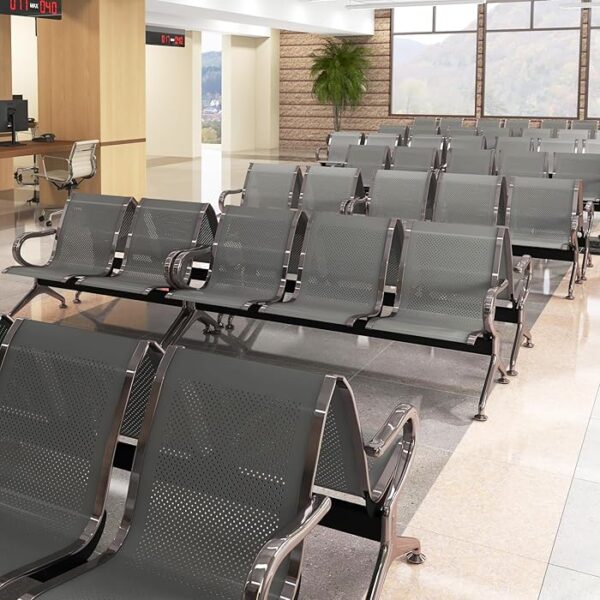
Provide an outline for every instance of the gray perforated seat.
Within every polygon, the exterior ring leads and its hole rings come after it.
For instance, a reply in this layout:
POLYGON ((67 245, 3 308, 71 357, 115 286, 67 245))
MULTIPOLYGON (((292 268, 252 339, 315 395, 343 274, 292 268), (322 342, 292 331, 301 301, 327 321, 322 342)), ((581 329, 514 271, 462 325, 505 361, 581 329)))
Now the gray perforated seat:
POLYGON ((587 129, 562 129, 557 131, 557 138, 560 140, 572 140, 576 142, 581 142, 591 137, 591 131, 587 129))
MULTIPOLYGON (((168 295, 172 299, 222 307, 243 309, 248 304, 282 299, 285 288, 284 282, 286 264, 286 251, 291 253, 294 236, 300 220, 306 221, 305 213, 297 211, 285 211, 273 209, 256 209, 249 211, 239 207, 228 207, 221 219, 217 232, 207 283, 200 289, 181 289, 168 295)), ((195 254, 191 251, 187 257, 179 257, 179 273, 186 273, 195 254)))
POLYGON ((216 226, 216 217, 210 204, 166 200, 144 199, 136 208, 134 216, 131 235, 126 251, 122 269, 116 275, 109 277, 84 277, 78 281, 78 285, 101 290, 108 290, 141 295, 147 295, 155 289, 167 289, 169 285, 165 277, 165 261, 172 252, 199 246, 211 246, 216 226))
POLYGON ((364 197, 364 189, 361 174, 359 168, 334 168, 318 166, 310 166, 307 170, 304 180, 299 202, 299 208, 308 211, 322 211, 340 213, 345 212, 348 203, 355 199, 364 197))
POLYGON ((346 162, 348 149, 352 145, 363 145, 365 137, 363 133, 352 131, 340 131, 332 132, 328 137, 326 146, 317 150, 316 155, 316 160, 324 166, 331 165, 342 165, 346 162), (327 150, 327 159, 321 159, 321 153, 327 150))
POLYGON ((451 150, 455 149, 466 150, 474 151, 483 150, 485 145, 485 138, 482 136, 462 136, 458 137, 452 134, 449 144, 451 150))
POLYGON ((439 149, 423 147, 424 148, 414 147, 399 147, 394 150, 392 170, 395 170, 427 172, 439 168, 439 149))
POLYGON ((568 124, 567 119, 543 119, 541 127, 551 129, 555 131, 561 129, 566 129, 568 124))
POLYGON ((600 155, 594 154, 585 154, 557 153, 555 156, 555 177, 559 179, 581 179, 583 182, 583 196, 585 200, 595 201, 600 199, 600 155))
POLYGON ((408 127, 405 125, 394 125, 382 123, 379 128, 379 133, 392 134, 397 135, 403 142, 408 136, 408 127))
POLYGON ((461 126, 456 127, 452 126, 448 127, 442 128, 442 134, 449 138, 458 137, 472 137, 477 136, 477 130, 474 128, 465 128, 461 126))
POLYGON ((367 136, 365 142, 366 145, 375 146, 383 146, 387 147, 390 151, 391 154, 397 146, 401 145, 402 139, 399 134, 393 133, 387 133, 380 132, 376 133, 372 133, 367 136))
POLYGON ((517 136, 523 135, 524 130, 528 129, 530 125, 530 120, 526 118, 508 118, 504 126, 512 131, 512 135, 517 136))
POLYGON ((523 131, 523 138, 526 138, 528 140, 534 140, 537 145, 537 140, 546 139, 550 139, 557 136, 555 136, 556 131, 550 128, 528 128, 523 131))
POLYGON ((589 139, 594 139, 597 137, 598 125, 598 120, 573 120, 571 124, 571 130, 587 130, 589 133, 589 139))
POLYGON ((496 149, 498 139, 505 137, 512 137, 512 131, 506 128, 483 126, 484 127, 479 126, 479 134, 485 137, 486 141, 486 149, 496 149))
POLYGON ((506 187, 503 178, 490 175, 478 175, 441 173, 438 181, 433 209, 432 220, 441 223, 457 223, 479 225, 495 225, 504 223, 506 187))
POLYGON ((498 173, 506 177, 516 176, 533 177, 548 177, 548 155, 544 152, 532 152, 518 153, 514 154, 511 149, 499 152, 498 159, 498 173))
POLYGON ((448 153, 446 170, 448 173, 490 175, 494 173, 494 160, 495 154, 493 150, 472 150, 455 148, 451 148, 448 153))
POLYGON ((548 153, 548 168, 550 173, 554 173, 556 169, 556 156, 559 154, 575 154, 577 151, 577 145, 575 141, 553 139, 547 140, 543 138, 540 142, 539 151, 548 153))
POLYGON ((498 139, 496 147, 497 156, 501 152, 506 154, 521 155, 531 152, 537 149, 537 143, 535 148, 530 138, 524 138, 507 137, 498 139))
POLYGON ((401 267, 402 277, 395 311, 392 317, 374 319, 367 324, 367 329, 399 333, 405 335, 445 340, 465 344, 473 344, 478 336, 484 335, 483 307, 488 289, 496 285, 493 274, 495 261, 498 257, 496 245, 498 234, 498 228, 413 221, 405 224, 405 242, 401 267))
POLYGON ((362 177, 362 183, 366 189, 370 188, 373 183, 376 172, 381 169, 389 170, 391 165, 391 157, 389 148, 386 146, 349 146, 346 167, 359 169, 362 177))
POLYGON ((71 199, 67 201, 59 230, 54 229, 25 233, 15 243, 17 247, 15 255, 21 266, 8 267, 4 273, 57 282, 63 282, 79 275, 101 276, 110 272, 119 239, 119 233, 130 224, 125 221, 126 213, 133 211, 134 203, 131 198, 115 196, 73 193, 71 199), (56 234, 56 244, 51 257, 46 265, 39 266, 28 263, 20 254, 20 248, 27 240, 56 234))
POLYGON ((85 561, 94 548, 102 531, 105 494, 110 475, 111 462, 133 373, 148 346, 135 340, 30 321, 17 321, 3 340, 7 347, 0 371, 0 444, 2 448, 0 459, 0 589, 28 574, 52 565, 60 572, 65 569, 68 557, 74 565, 85 561))
POLYGON ((369 197, 368 210, 369 215, 376 217, 425 220, 427 213, 427 208, 432 190, 432 177, 431 173, 403 171, 379 171, 369 197))
MULTIPOLYGON (((282 537, 296 533, 301 516, 307 528, 297 540, 299 553, 276 572, 269 599, 293 598, 301 572, 302 540, 326 513, 331 501, 311 495, 325 415, 333 390, 333 381, 323 375, 177 348, 169 349, 154 389, 150 417, 146 421, 132 473, 140 480, 139 489, 130 489, 128 511, 121 526, 129 531, 119 551, 108 555, 75 572, 68 582, 39 596, 45 600, 129 600, 133 598, 156 600, 238 600, 255 597, 261 578, 266 576, 265 562, 282 537)), ((284 556, 292 551, 283 549, 284 556)))
POLYGON ((590 140, 592 139, 585 141, 585 153, 588 154, 600 154, 600 140, 590 140))
POLYGON ((313 213, 309 222, 303 251, 305 255, 302 267, 301 283, 291 301, 264 306, 259 310, 270 315, 345 325, 353 325, 360 317, 378 314, 383 304, 383 282, 386 272, 386 262, 391 246, 401 243, 399 237, 394 234, 397 228, 396 220, 361 216, 350 217, 328 213, 313 213))
POLYGON ((235 190, 227 190, 221 193, 218 201, 220 212, 224 212, 228 196, 241 194, 240 204, 248 208, 296 208, 302 183, 302 174, 299 166, 286 164, 268 164, 250 163, 246 176, 243 188, 235 190))

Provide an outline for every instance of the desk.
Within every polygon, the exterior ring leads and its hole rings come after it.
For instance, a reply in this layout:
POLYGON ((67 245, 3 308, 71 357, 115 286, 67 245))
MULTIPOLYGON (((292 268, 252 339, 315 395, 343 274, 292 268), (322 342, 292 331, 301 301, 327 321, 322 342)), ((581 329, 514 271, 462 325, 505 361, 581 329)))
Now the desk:
MULTIPOLYGON (((0 160, 35 155, 54 155, 64 153, 70 151, 73 145, 73 141, 56 140, 53 142, 40 142, 26 141, 16 146, 0 146, 0 160)), ((2 141, 1 136, 0 141, 2 141)))

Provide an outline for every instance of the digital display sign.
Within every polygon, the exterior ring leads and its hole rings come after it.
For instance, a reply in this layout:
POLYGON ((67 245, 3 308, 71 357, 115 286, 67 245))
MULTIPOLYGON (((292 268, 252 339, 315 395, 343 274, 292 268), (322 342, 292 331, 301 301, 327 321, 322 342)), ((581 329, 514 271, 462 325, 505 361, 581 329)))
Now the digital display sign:
POLYGON ((18 16, 25 16, 43 18, 58 19, 62 19, 62 0, 0 0, 0 14, 4 14, 18 16))
POLYGON ((154 45, 176 47, 185 47, 185 33, 183 32, 178 33, 157 31, 153 30, 146 30, 146 45, 154 45))

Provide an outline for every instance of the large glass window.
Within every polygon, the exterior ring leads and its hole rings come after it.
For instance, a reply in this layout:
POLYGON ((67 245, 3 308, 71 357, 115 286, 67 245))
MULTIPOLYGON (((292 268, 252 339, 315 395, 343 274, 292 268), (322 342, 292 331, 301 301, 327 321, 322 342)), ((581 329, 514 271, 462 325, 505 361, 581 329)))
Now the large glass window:
POLYGON ((597 28, 596 22, 600 26, 600 9, 593 9, 593 14, 597 14, 597 21, 592 20, 592 25, 590 45, 589 68, 589 80, 588 103, 587 111, 590 118, 600 118, 600 28, 597 28))
POLYGON ((447 5, 442 7, 410 7, 394 9, 392 112, 398 114, 474 115, 475 106, 477 5, 447 5))
POLYGON ((486 36, 484 113, 488 116, 558 117, 573 117, 577 115, 580 53, 580 11, 565 10, 550 0, 525 0, 514 2, 488 2, 487 7, 487 18, 488 30, 486 36))

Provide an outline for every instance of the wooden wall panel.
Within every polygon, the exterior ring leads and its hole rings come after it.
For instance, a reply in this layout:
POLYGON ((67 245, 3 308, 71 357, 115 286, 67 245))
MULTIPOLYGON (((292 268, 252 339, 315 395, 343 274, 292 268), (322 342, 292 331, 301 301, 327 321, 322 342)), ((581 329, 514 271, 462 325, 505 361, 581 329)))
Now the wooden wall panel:
MULTIPOLYGON (((10 16, 0 16, 0 99, 8 99, 12 97, 12 76, 11 53, 11 25, 10 16)), ((13 179, 13 159, 7 160, 0 160, 0 190, 12 189, 14 184, 13 179)), ((6 136, 1 139, 9 139, 6 136)))
MULTIPOLYGON (((311 94, 312 82, 310 77, 311 53, 318 50, 324 39, 317 35, 288 32, 281 32, 280 87, 280 145, 282 149, 302 148, 313 148, 317 145, 324 143, 327 135, 333 128, 332 108, 318 104, 311 94)), ((376 14, 374 35, 369 37, 353 38, 368 48, 372 66, 370 70, 368 92, 361 107, 344 115, 342 126, 345 129, 355 129, 367 132, 377 130, 381 122, 402 123, 402 119, 389 117, 391 82, 391 10, 378 10, 376 14)))

